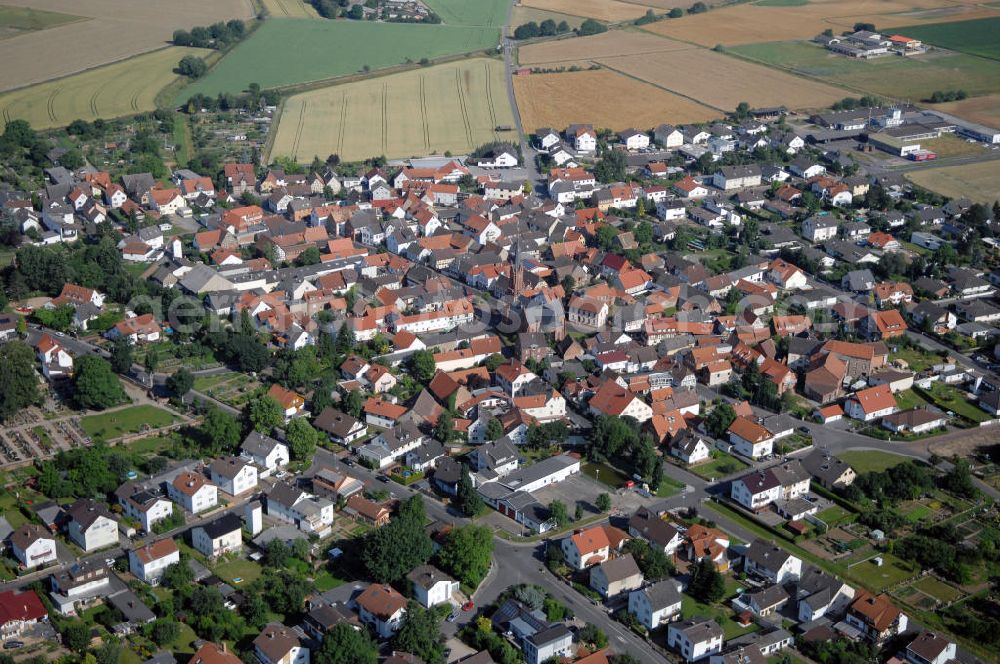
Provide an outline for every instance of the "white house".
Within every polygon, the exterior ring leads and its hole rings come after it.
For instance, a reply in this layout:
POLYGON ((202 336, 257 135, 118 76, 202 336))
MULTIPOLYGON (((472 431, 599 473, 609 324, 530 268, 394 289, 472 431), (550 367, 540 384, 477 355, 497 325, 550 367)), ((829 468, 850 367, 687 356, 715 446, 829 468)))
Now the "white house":
POLYGON ((672 579, 667 579, 641 589, 632 591, 629 595, 628 610, 643 626, 650 630, 656 629, 662 625, 675 619, 680 616, 682 597, 676 581, 672 579))
POLYGON ((157 585, 168 566, 180 563, 180 554, 176 543, 171 539, 163 539, 129 551, 129 570, 137 578, 151 585, 157 585))
POLYGON ((360 621, 371 627, 380 638, 386 639, 391 638, 400 627, 406 612, 407 599, 389 585, 371 584, 355 599, 360 621))
POLYGON ((688 662, 693 662, 720 652, 722 648, 724 634, 722 629, 713 619, 694 618, 679 622, 671 623, 668 629, 667 645, 676 651, 688 662))
POLYGON ((612 545, 608 536, 608 530, 603 526, 597 526, 576 532, 561 541, 561 547, 564 553, 566 563, 571 567, 578 570, 582 570, 594 565, 602 563, 610 558, 612 545))
POLYGON ((267 515, 294 525, 304 532, 323 537, 327 535, 334 520, 335 505, 328 499, 318 497, 284 482, 278 482, 267 494, 267 515))
POLYGON ((69 519, 68 528, 68 535, 71 540, 87 552, 118 544, 118 523, 109 511, 102 505, 90 499, 79 499, 65 510, 69 519))
POLYGON ((897 403, 889 385, 883 384, 857 391, 844 403, 844 411, 847 416, 862 421, 871 421, 891 414, 896 411, 897 403))
POLYGON ((837 238, 838 228, 837 220, 831 217, 812 216, 802 221, 801 232, 801 236, 813 243, 819 243, 837 238))
POLYGON ((646 133, 633 129, 628 129, 619 133, 618 137, 627 150, 632 151, 637 151, 648 147, 650 143, 649 137, 646 133))
POLYGON ((9 538, 12 553, 25 569, 31 569, 57 560, 57 553, 55 539, 47 529, 34 524, 26 524, 13 531, 9 538))
POLYGON ((744 570, 749 574, 758 576, 777 584, 782 584, 800 578, 802 569, 802 561, 782 548, 761 539, 757 539, 748 548, 744 555, 744 570))
POLYGON ((731 498, 745 508, 756 511, 772 503, 781 498, 781 484, 775 475, 768 470, 753 471, 731 482, 731 498))
POLYGON ((188 471, 178 474, 168 486, 168 497, 191 513, 198 513, 215 507, 218 503, 218 489, 216 485, 208 481, 202 474, 188 471))
POLYGON ((238 496, 255 489, 258 484, 258 474, 255 465, 250 461, 237 457, 224 457, 213 461, 210 465, 210 477, 212 482, 217 485, 220 490, 232 496, 238 496))
POLYGON ((211 559, 226 553, 238 551, 242 548, 242 523, 240 517, 232 513, 228 513, 209 523, 196 526, 192 531, 192 543, 195 549, 211 559))
POLYGON ((173 512, 174 505, 168 498, 160 493, 158 489, 154 490, 131 482, 128 482, 116 491, 116 495, 125 515, 138 521, 146 533, 152 532, 153 525, 170 517, 173 512))
POLYGON ((911 664, 943 664, 956 659, 957 648, 955 643, 932 632, 924 631, 909 644, 906 649, 906 659, 911 664))
POLYGON ((689 464, 695 464, 706 460, 710 457, 711 451, 710 447, 703 437, 691 430, 685 428, 678 432, 671 441, 669 448, 670 454, 689 464))
POLYGON ((407 578, 412 584, 414 599, 426 608, 450 602, 452 598, 460 589, 460 583, 432 565, 421 565, 408 574, 407 578))
POLYGON ((738 416, 733 421, 728 429, 729 439, 738 454, 753 459, 757 459, 772 453, 773 445, 773 436, 766 428, 743 416, 738 416))
POLYGON ((258 466, 270 472, 274 472, 288 464, 290 459, 289 449, 287 445, 268 436, 252 431, 247 435, 240 448, 242 456, 253 461, 258 466))
POLYGON ((304 638, 296 631, 280 623, 269 623, 253 641, 254 653, 261 664, 310 664, 310 650, 305 644, 304 638))

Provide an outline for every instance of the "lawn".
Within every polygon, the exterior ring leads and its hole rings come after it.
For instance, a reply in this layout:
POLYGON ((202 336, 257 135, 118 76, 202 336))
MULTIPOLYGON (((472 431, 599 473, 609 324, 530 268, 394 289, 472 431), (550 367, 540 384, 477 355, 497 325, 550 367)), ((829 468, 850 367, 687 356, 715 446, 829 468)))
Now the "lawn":
POLYGON ((682 601, 681 614, 684 619, 695 617, 707 617, 714 618, 723 629, 726 640, 757 631, 759 628, 753 623, 745 627, 741 625, 733 619, 734 612, 728 605, 729 600, 733 598, 743 586, 730 577, 726 577, 726 595, 723 601, 715 605, 707 605, 699 602, 686 593, 682 593, 682 601))
POLYGON ((717 479, 743 471, 749 466, 739 459, 727 454, 720 454, 720 456, 714 458, 709 462, 688 467, 689 471, 705 479, 710 480, 717 479))
POLYGON ((64 126, 76 119, 91 121, 101 118, 106 119, 151 111, 156 108, 155 97, 162 89, 178 77, 172 72, 184 55, 204 56, 214 52, 203 49, 184 48, 172 46, 131 58, 126 62, 112 64, 51 81, 19 89, 0 95, 0 113, 5 122, 15 119, 28 120, 36 130, 64 126))
POLYGON ((267 21, 248 38, 233 49, 205 76, 183 90, 177 100, 182 103, 195 94, 241 93, 254 81, 264 88, 279 88, 334 78, 403 64, 450 55, 495 49, 499 40, 499 30, 494 27, 467 27, 461 26, 276 18, 267 21))
POLYGON ((836 504, 816 514, 816 517, 825 522, 828 526, 832 527, 841 523, 850 517, 853 513, 843 507, 836 504))
POLYGON ((877 566, 872 559, 857 564, 849 568, 848 574, 867 588, 873 590, 881 590, 887 587, 893 586, 918 574, 920 570, 909 563, 887 553, 877 555, 884 561, 881 567, 877 566))
POLYGON ((894 350, 890 349, 889 358, 889 362, 891 363, 898 359, 905 362, 910 370, 917 372, 926 371, 934 365, 942 362, 940 356, 935 353, 926 350, 922 348, 910 346, 896 346, 894 350))
POLYGON ((176 441, 173 434, 168 434, 144 438, 128 444, 129 449, 136 454, 142 456, 151 456, 161 454, 174 446, 176 441))
POLYGON ((11 527, 15 529, 27 523, 28 520, 18 507, 17 503, 17 499, 12 493, 4 492, 0 497, 0 512, 6 519, 11 527))
POLYGON ((800 41, 790 41, 740 45, 728 50, 733 53, 767 65, 816 78, 832 84, 844 85, 860 91, 902 99, 919 100, 929 97, 934 91, 962 89, 972 96, 993 93, 1000 87, 1000 62, 962 53, 936 52, 914 57, 891 57, 863 60, 836 55, 816 44, 800 41))
POLYGON ((943 48, 994 59, 1000 59, 1000 42, 997 38, 997 34, 1000 30, 1000 16, 973 20, 945 23, 913 25, 893 28, 893 33, 906 35, 943 48))
POLYGON ((900 512, 910 524, 916 524, 926 519, 934 514, 934 511, 928 506, 918 502, 913 502, 912 504, 900 509, 900 512))
POLYGON ((940 194, 954 198, 969 197, 972 201, 990 205, 1000 197, 1000 161, 994 160, 955 166, 921 169, 906 173, 906 178, 918 185, 940 194))
POLYGON ((925 406, 928 402, 912 390, 905 390, 896 394, 897 404, 900 410, 908 410, 914 408, 925 406))
POLYGON ((513 126, 514 120, 505 87, 503 63, 499 59, 472 58, 463 61, 416 69, 386 76, 325 87, 295 95, 285 101, 270 152, 271 156, 289 156, 301 162, 309 162, 317 155, 339 154, 344 160, 359 160, 382 154, 390 158, 443 153, 467 154, 482 144, 511 138, 511 133, 497 131, 498 126, 513 126))
POLYGON ((262 572, 262 568, 258 563, 242 558, 237 558, 217 565, 213 569, 214 574, 227 583, 236 586, 243 586, 251 583, 261 576, 262 572), (238 583, 234 583, 237 578, 243 579, 238 583))
POLYGON ((327 570, 323 570, 316 575, 314 581, 316 588, 318 592, 325 592, 346 583, 346 581, 337 577, 328 571, 327 570))
POLYGON ((881 472, 889 468, 911 460, 911 458, 887 452, 869 450, 865 451, 853 451, 843 452, 837 455, 841 460, 851 465, 857 474, 869 472, 881 472))
POLYGON ((620 489, 630 478, 620 471, 610 465, 592 462, 583 463, 582 469, 582 473, 613 489, 620 489))
POLYGON ((661 481, 660 485, 655 493, 656 497, 665 498, 675 495, 684 489, 685 485, 682 483, 667 477, 663 477, 661 481))
POLYGON ((932 576, 924 576, 911 585, 924 593, 944 603, 959 599, 963 593, 959 590, 951 586, 932 576))
POLYGON ((88 416, 81 419, 81 426, 84 432, 92 438, 100 438, 107 440, 118 438, 125 434, 141 431, 147 428, 159 428, 173 423, 178 420, 177 416, 163 409, 150 405, 138 405, 116 411, 88 416))
POLYGON ((946 411, 950 411, 974 423, 978 423, 990 419, 989 415, 975 404, 967 399, 962 391, 954 387, 936 381, 929 391, 930 397, 934 399, 935 404, 946 411))

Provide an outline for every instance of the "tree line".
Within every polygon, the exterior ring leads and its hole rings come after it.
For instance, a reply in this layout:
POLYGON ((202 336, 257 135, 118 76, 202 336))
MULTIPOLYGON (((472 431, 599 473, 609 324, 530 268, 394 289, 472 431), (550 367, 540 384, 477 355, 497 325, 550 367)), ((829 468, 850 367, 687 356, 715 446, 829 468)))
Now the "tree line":
POLYGON ((194 27, 189 31, 181 29, 174 31, 172 40, 175 45, 202 48, 222 49, 244 38, 247 32, 245 23, 241 20, 234 19, 227 22, 218 22, 211 25, 194 27))

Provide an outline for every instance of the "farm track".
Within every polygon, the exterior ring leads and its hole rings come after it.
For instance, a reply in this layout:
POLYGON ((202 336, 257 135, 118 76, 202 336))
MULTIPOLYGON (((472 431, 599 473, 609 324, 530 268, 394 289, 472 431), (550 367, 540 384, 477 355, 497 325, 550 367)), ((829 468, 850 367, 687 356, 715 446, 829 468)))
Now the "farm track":
POLYGON ((383 83, 382 90, 382 148, 383 154, 388 153, 388 94, 387 85, 383 83))
POLYGON ((46 103, 47 107, 47 112, 49 119, 53 122, 58 122, 58 118, 55 112, 54 103, 55 97, 60 93, 63 88, 59 87, 54 90, 49 96, 46 103))
POLYGON ((419 94, 424 141, 424 146, 429 151, 430 147, 429 128, 426 101, 425 83, 426 77, 422 74, 419 81, 419 94))
POLYGON ((338 155, 343 152, 343 143, 345 131, 347 113, 347 109, 349 101, 349 96, 345 94, 342 98, 340 122, 338 129, 337 152, 338 155))
POLYGON ((473 145, 473 138, 471 124, 468 111, 466 99, 462 88, 461 75, 460 71, 456 69, 455 74, 456 82, 456 86, 463 122, 465 126, 466 133, 469 144, 473 145))
POLYGON ((493 98, 491 84, 491 78, 488 63, 484 63, 485 81, 485 89, 494 136, 499 136, 496 129, 499 124, 497 120, 493 98))
POLYGON ((308 101, 304 100, 301 107, 295 132, 295 137, 293 141, 292 155, 298 155, 298 151, 303 127, 305 114, 305 111, 308 105, 308 101))

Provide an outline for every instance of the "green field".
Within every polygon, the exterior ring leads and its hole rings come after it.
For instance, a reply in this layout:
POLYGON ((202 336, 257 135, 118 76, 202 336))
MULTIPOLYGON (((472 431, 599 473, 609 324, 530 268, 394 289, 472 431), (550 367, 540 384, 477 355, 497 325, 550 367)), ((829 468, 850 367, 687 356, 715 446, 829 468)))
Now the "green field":
POLYGON ((910 460, 911 458, 891 453, 871 450, 864 451, 850 451, 841 453, 836 456, 851 465, 857 474, 869 472, 880 472, 910 460))
POLYGON ((878 591, 901 582, 918 574, 920 570, 910 563, 902 560, 891 554, 881 553, 876 557, 881 557, 883 561, 882 567, 878 566, 870 559, 852 566, 848 569, 848 574, 870 590, 878 591))
POLYGON ((952 50, 993 59, 1000 59, 1000 40, 997 35, 1000 30, 1000 16, 973 20, 946 23, 913 25, 893 28, 894 34, 900 34, 919 39, 926 43, 952 50))
POLYGON ((915 582, 911 585, 927 595, 939 600, 943 603, 953 601, 961 597, 962 592, 951 586, 932 576, 925 576, 915 582))
POLYGON ((360 160, 381 154, 391 158, 449 152, 465 154, 482 144, 503 139, 505 135, 496 131, 498 125, 512 126, 514 121, 505 87, 503 63, 497 59, 476 58, 332 86, 295 95, 286 100, 271 148, 271 157, 288 156, 305 163, 318 155, 337 154, 347 160, 360 160))
POLYGON ((499 29, 492 27, 475 27, 346 21, 277 18, 268 20, 247 39, 230 51, 208 75, 185 88, 178 98, 182 102, 197 93, 213 96, 219 93, 240 93, 255 81, 263 88, 276 88, 329 79, 387 67, 450 55, 496 48, 499 40, 499 29))
POLYGON ((171 46, 120 62, 66 77, 16 90, 0 95, 0 114, 3 123, 17 118, 27 120, 37 129, 64 126, 76 119, 92 120, 130 115, 154 110, 156 94, 178 77, 172 72, 182 57, 189 54, 203 57, 212 52, 203 49, 185 48, 171 46))
POLYGON ((965 393, 955 387, 935 381, 928 393, 938 407, 946 411, 950 411, 976 424, 990 419, 990 415, 966 398, 965 393))
POLYGON ((766 65, 821 79, 826 82, 850 87, 857 91, 915 101, 929 97, 934 91, 963 89, 972 96, 992 93, 1000 89, 1000 62, 962 53, 932 52, 926 55, 910 57, 886 57, 869 60, 861 60, 833 54, 818 45, 800 41, 751 44, 732 47, 727 51, 766 65))
POLYGON ((83 417, 80 422, 81 427, 86 434, 93 438, 99 437, 105 440, 115 439, 125 434, 141 431, 146 426, 152 429, 169 425, 179 420, 174 414, 151 405, 138 405, 116 411, 83 417))
POLYGON ((705 479, 710 480, 717 479, 743 471, 749 466, 739 459, 730 455, 724 454, 708 462, 688 467, 689 471, 705 479))
POLYGON ((78 21, 88 20, 84 17, 24 7, 0 5, 0 38, 9 37, 27 31, 36 31, 78 21))
POLYGON ((509 4, 506 0, 426 0, 426 4, 440 17, 445 24, 460 26, 477 26, 500 27, 504 25, 509 4))

